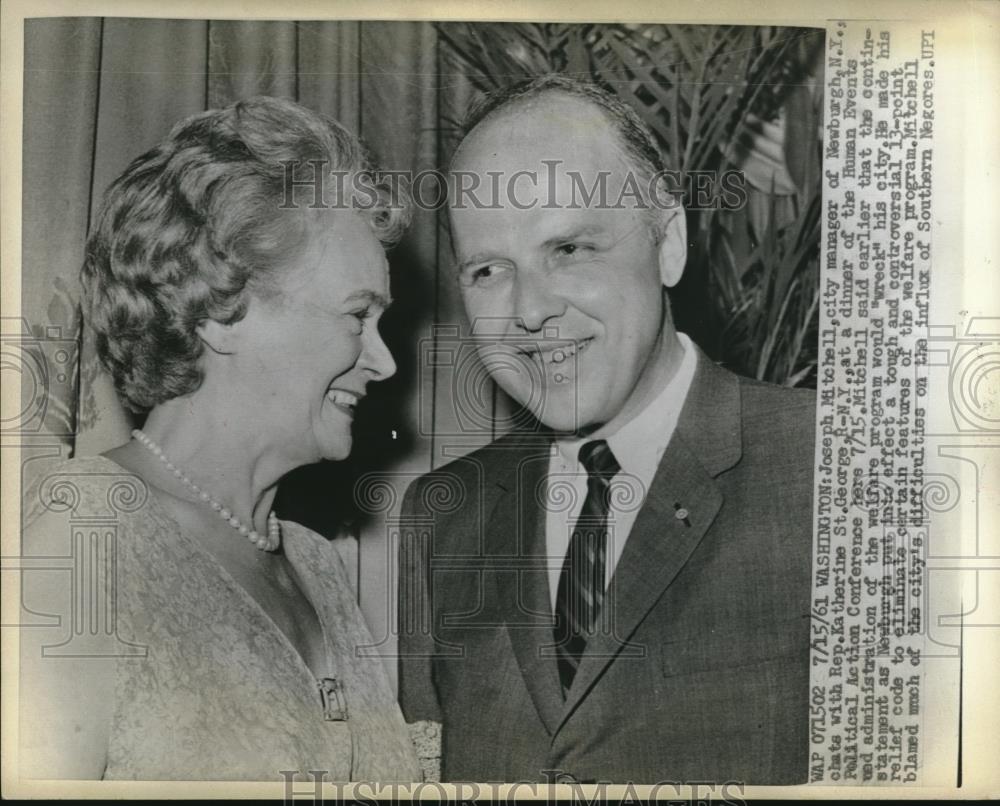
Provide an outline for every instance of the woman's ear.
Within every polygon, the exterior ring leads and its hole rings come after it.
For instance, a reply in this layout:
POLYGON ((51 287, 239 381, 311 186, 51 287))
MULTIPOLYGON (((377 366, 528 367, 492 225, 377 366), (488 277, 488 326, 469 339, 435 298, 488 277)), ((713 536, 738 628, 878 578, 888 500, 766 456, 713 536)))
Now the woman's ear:
POLYGON ((236 344, 235 333, 233 326, 220 323, 211 319, 206 319, 197 325, 196 332, 202 342, 213 352, 217 354, 226 355, 234 353, 236 344))
POLYGON ((666 220, 662 227, 662 235, 658 250, 658 257, 661 279, 664 286, 671 287, 675 286, 680 280, 685 267, 687 252, 686 218, 683 208, 679 204, 671 209, 666 209, 662 213, 666 220))

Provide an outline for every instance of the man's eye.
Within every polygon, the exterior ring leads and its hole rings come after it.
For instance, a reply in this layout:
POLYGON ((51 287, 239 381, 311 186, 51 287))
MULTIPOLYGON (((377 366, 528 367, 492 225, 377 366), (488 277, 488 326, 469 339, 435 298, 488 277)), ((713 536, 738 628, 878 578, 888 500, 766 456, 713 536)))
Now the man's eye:
POLYGON ((470 269, 464 276, 465 284, 483 287, 492 285, 500 280, 504 275, 506 271, 506 267, 492 264, 487 264, 470 269))
POLYGON ((372 316, 372 312, 370 308, 363 309, 351 312, 351 315, 363 322, 368 319, 372 316))
POLYGON ((555 249, 556 254, 561 257, 578 256, 585 252, 589 251, 589 247, 587 245, 574 242, 568 242, 563 244, 558 245, 555 249))

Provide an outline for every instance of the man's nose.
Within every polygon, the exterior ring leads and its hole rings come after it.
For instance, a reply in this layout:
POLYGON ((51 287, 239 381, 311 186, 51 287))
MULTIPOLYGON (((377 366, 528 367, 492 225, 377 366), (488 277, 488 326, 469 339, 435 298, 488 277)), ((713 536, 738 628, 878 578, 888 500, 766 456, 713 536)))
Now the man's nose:
POLYGON ((513 317, 522 321, 524 329, 530 332, 539 331, 548 320, 563 315, 566 309, 565 301, 552 291, 546 278, 531 272, 519 272, 515 282, 514 305, 513 317))
POLYGON ((373 329, 371 335, 366 340, 360 362, 363 368, 369 371, 372 375, 372 381, 386 380, 395 374, 397 367, 392 355, 377 329, 373 329))

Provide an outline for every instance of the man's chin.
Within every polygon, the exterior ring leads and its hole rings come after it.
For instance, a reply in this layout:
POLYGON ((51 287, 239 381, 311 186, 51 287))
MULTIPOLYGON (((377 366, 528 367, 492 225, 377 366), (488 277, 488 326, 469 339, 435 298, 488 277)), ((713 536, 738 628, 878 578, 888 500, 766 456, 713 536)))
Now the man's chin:
POLYGON ((515 391, 505 390, 521 409, 547 429, 560 433, 575 433, 588 423, 587 412, 581 411, 577 397, 571 390, 556 390, 560 393, 554 395, 536 394, 530 398, 521 388, 515 391))

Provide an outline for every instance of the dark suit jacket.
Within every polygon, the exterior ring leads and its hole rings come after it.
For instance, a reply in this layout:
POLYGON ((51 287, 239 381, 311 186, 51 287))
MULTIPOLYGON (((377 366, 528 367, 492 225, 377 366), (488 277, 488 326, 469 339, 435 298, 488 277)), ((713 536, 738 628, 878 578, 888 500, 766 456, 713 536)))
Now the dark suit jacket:
POLYGON ((801 783, 807 778, 808 673, 815 395, 747 380, 718 367, 700 353, 695 377, 676 429, 625 546, 605 602, 614 629, 590 640, 567 700, 562 698, 552 646, 553 623, 546 570, 543 502, 550 441, 543 435, 511 434, 416 481, 406 493, 400 555, 400 699, 407 720, 443 720, 443 781, 552 781, 554 769, 585 782, 738 781, 756 785, 801 783))

